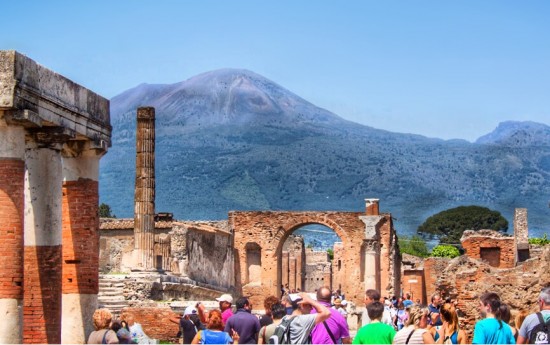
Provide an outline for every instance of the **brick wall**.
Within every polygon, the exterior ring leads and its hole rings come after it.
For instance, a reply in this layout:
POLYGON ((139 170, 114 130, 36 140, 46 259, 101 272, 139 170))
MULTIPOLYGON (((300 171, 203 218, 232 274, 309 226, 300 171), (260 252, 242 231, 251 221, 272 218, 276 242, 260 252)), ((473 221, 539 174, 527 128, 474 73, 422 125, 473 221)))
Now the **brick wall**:
POLYGON ((144 307, 142 308, 124 308, 121 313, 121 319, 124 319, 128 315, 134 316, 134 321, 141 324, 146 335, 153 339, 166 340, 176 343, 177 341, 176 335, 179 328, 178 324, 171 322, 170 318, 178 315, 168 307, 144 307))
POLYGON ((506 268, 511 268, 515 266, 516 253, 515 250, 515 242, 514 237, 506 237, 496 231, 486 230, 475 231, 465 231, 461 242, 467 256, 474 259, 483 259, 483 253, 487 252, 485 259, 492 262, 494 260, 500 263, 495 267, 506 268), (497 251, 491 254, 491 249, 497 249, 500 254, 500 258, 494 258, 494 256, 497 251))
POLYGON ((420 299, 421 304, 428 304, 428 300, 426 294, 426 288, 424 278, 424 270, 404 270, 403 274, 402 283, 402 292, 411 294, 411 298, 415 303, 417 299, 420 299))
POLYGON ((62 206, 62 252, 63 258, 62 293, 98 294, 99 244, 99 220, 97 211, 98 199, 98 182, 86 179, 75 181, 64 182, 62 190, 63 195, 62 206))
POLYGON ((62 251, 61 246, 24 246, 24 268, 25 272, 24 279, 23 320, 23 343, 61 343, 61 293, 61 255, 62 251))
POLYGON ((0 254, 0 299, 6 298, 23 299, 23 223, 24 195, 23 191, 24 179, 24 161, 13 159, 0 159, 0 243, 2 243, 2 250, 0 254))

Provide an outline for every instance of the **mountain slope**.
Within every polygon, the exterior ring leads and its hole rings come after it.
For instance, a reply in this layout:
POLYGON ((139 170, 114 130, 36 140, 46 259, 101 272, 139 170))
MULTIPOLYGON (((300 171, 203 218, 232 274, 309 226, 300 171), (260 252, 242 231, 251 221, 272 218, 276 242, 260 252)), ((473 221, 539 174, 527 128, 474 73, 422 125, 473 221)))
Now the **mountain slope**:
POLYGON ((132 217, 135 155, 135 113, 138 106, 148 105, 156 107, 157 140, 156 144, 157 210, 171 212, 179 219, 224 219, 230 210, 362 210, 364 197, 377 197, 381 199, 381 210, 393 213, 398 231, 410 233, 429 216, 444 209, 460 205, 477 204, 501 211, 510 221, 514 207, 529 207, 530 227, 542 229, 545 224, 550 183, 550 145, 501 145, 497 136, 475 144, 459 140, 447 141, 385 131, 347 121, 306 101, 278 85, 252 72, 241 70, 220 70, 203 74, 183 82, 170 85, 141 85, 112 99, 113 146, 101 162, 100 201, 110 204, 115 214, 132 217))

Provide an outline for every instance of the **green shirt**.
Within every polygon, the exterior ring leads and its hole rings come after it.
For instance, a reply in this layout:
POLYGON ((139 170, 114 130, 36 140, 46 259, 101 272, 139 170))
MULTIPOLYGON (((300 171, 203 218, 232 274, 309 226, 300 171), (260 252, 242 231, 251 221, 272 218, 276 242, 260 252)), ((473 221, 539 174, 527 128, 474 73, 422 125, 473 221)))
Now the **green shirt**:
POLYGON ((353 340, 352 344, 392 344, 393 339, 396 333, 394 328, 386 324, 379 322, 374 322, 360 328, 356 336, 353 340))

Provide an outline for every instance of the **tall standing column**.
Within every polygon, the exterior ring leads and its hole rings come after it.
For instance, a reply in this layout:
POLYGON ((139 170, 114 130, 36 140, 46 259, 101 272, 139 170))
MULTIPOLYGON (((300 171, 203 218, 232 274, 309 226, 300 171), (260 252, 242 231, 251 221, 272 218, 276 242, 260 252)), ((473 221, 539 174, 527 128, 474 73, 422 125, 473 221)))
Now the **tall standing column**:
POLYGON ((32 142, 26 146, 25 156, 26 168, 24 186, 25 201, 24 230, 24 303, 23 343, 61 343, 61 244, 62 240, 61 221, 61 204, 62 166, 60 150, 54 145, 44 147, 32 142))
POLYGON ((4 316, 0 324, 0 343, 22 343, 22 326, 23 274, 23 225, 24 203, 24 175, 25 171, 24 156, 25 135, 23 127, 9 127, 0 119, 0 242, 2 246, 2 255, 0 255, 0 306, 0 315, 4 316))
POLYGON ((134 252, 138 269, 149 270, 153 270, 155 267, 154 254, 154 237, 155 195, 155 109, 152 107, 142 107, 137 109, 136 152, 136 164, 134 229, 134 252))
POLYGON ((62 218, 63 245, 62 250, 63 261, 62 272, 62 324, 61 337, 62 343, 86 343, 87 338, 93 330, 93 314, 98 305, 99 243, 99 218, 98 211, 99 195, 98 191, 99 161, 102 152, 97 153, 93 150, 78 151, 66 150, 63 157, 62 218), (75 153, 78 157, 72 157, 75 153))

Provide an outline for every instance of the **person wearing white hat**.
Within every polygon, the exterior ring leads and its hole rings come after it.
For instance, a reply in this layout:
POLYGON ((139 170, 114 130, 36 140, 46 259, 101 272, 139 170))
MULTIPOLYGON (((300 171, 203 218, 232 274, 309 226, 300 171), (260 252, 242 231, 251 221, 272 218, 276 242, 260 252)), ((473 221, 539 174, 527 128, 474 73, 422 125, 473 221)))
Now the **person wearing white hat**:
MULTIPOLYGON (((232 307, 232 303, 233 299, 230 294, 222 294, 221 296, 215 299, 219 302, 220 311, 221 309, 222 321, 224 327, 229 317, 233 316, 232 307)), ((199 316, 202 323, 207 324, 208 322, 208 318, 206 314, 204 305, 200 301, 197 305, 198 311, 199 316)))
POLYGON ((184 311, 183 316, 170 318, 170 321, 179 324, 180 328, 179 334, 183 337, 183 344, 191 344, 191 342, 195 336, 198 330, 196 324, 191 318, 194 314, 197 318, 197 309, 192 306, 188 306, 184 311))

